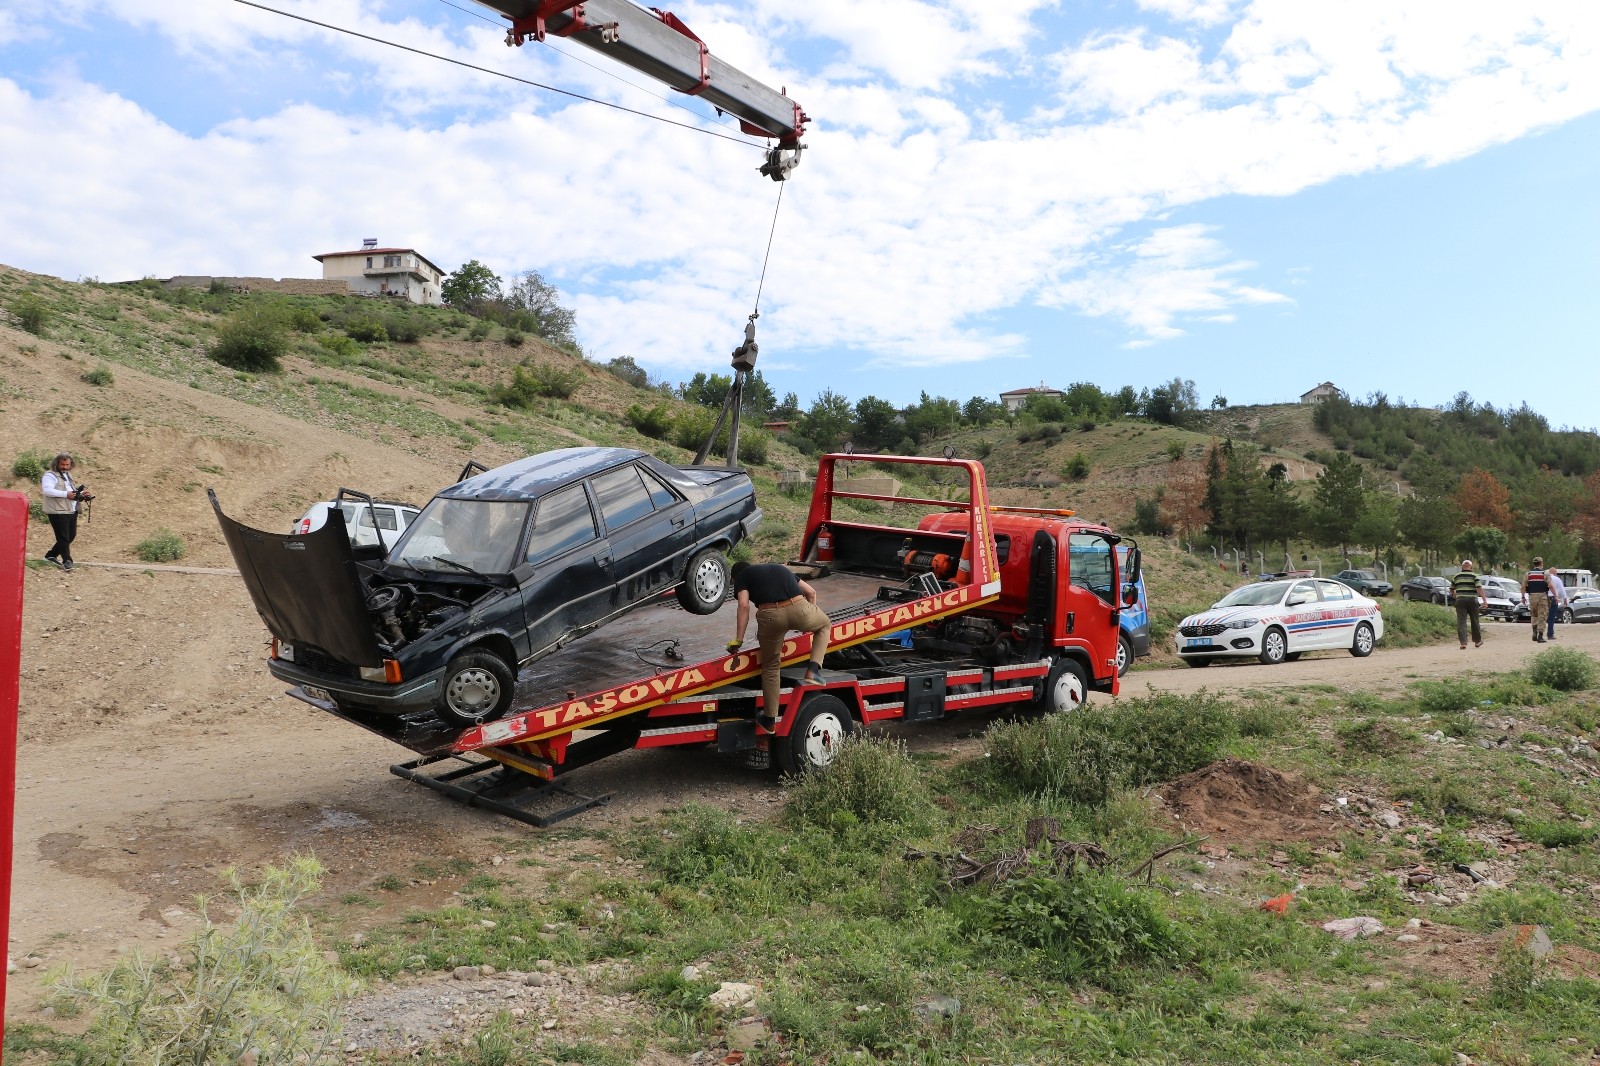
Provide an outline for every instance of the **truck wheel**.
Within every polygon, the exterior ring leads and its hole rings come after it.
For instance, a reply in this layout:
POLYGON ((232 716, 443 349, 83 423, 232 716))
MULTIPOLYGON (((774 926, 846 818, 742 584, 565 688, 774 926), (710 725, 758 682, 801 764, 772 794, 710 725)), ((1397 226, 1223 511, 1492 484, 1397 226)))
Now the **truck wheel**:
POLYGON ((1033 702, 1033 710, 1042 713, 1071 712, 1083 706, 1088 700, 1089 686, 1088 675, 1080 661, 1067 656, 1058 656, 1053 664, 1045 680, 1042 691, 1033 702))
POLYGON ((1118 648, 1116 662, 1117 675, 1120 677, 1125 675, 1132 664, 1135 657, 1131 642, 1125 634, 1119 634, 1118 648))
POLYGON ((678 586, 676 593, 679 604, 689 613, 708 616, 718 610, 727 597, 730 577, 729 565, 724 555, 715 548, 707 548, 694 555, 686 568, 684 581, 678 586))
POLYGON ((437 716, 448 725, 467 728, 501 716, 509 707, 513 694, 515 679, 512 669, 496 654, 479 650, 464 653, 451 660, 445 671, 441 693, 435 707, 437 716))
POLYGON ((1373 629, 1367 622, 1361 622, 1356 628, 1351 649, 1351 654, 1356 657, 1365 657, 1370 655, 1374 648, 1375 641, 1373 629))
POLYGON ((1275 626, 1266 631, 1262 639, 1262 648, 1258 658, 1261 663, 1269 665, 1276 665, 1283 662, 1287 654, 1287 640, 1285 632, 1281 629, 1275 626))
POLYGON ((839 742, 854 730, 854 721, 846 704, 836 696, 821 692, 803 701, 788 735, 772 739, 779 765, 785 773, 793 775, 826 768, 837 756, 839 742))

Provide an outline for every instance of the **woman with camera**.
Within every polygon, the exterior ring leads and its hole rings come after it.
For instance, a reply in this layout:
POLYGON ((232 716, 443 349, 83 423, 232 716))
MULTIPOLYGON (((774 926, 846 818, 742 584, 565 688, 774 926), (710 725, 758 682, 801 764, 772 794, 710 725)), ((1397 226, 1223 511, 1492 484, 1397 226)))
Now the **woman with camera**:
POLYGON ((70 546, 76 535, 79 503, 94 499, 85 487, 74 484, 71 473, 74 464, 70 453, 60 453, 52 460, 42 477, 41 486, 44 510, 51 523, 56 538, 54 546, 43 556, 46 560, 55 562, 63 569, 69 571, 74 569, 70 546))

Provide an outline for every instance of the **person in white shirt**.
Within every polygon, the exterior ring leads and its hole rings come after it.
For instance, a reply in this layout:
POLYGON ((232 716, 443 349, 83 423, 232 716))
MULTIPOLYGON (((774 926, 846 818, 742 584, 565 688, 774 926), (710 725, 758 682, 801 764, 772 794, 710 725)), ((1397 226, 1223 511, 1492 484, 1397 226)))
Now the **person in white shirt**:
POLYGON ((1546 579, 1548 588, 1549 604, 1547 620, 1547 634, 1549 640, 1554 640, 1557 617, 1567 601, 1564 584, 1554 569, 1546 572, 1546 579))
POLYGON ((75 484, 72 477, 74 462, 70 454, 61 452, 51 462, 41 480, 44 509, 54 531, 55 543, 44 558, 69 571, 75 568, 71 555, 71 545, 76 536, 79 503, 93 498, 80 486, 75 484))

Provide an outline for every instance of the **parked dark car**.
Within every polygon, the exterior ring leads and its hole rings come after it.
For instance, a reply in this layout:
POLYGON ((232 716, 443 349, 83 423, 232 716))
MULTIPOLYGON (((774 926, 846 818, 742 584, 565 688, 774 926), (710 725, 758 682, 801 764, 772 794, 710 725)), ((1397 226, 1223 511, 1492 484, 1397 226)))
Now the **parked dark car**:
POLYGON ((1380 577, 1374 571, 1353 569, 1341 571, 1333 577, 1361 594, 1371 596, 1388 596, 1393 590, 1392 584, 1380 577))
POLYGON ((1558 622, 1564 623, 1581 622, 1600 622, 1600 590, 1589 588, 1581 588, 1568 593, 1567 603, 1558 617, 1558 622))
POLYGON ((705 467, 674 467, 638 450, 588 447, 546 452, 463 480, 436 495, 385 557, 353 549, 343 523, 329 523, 306 534, 285 536, 251 529, 226 518, 213 496, 218 519, 259 612, 276 642, 268 670, 312 696, 343 708, 403 714, 430 707, 448 724, 465 727, 503 715, 509 707, 518 670, 626 611, 675 590, 680 604, 691 613, 710 614, 727 599, 729 571, 725 553, 752 533, 761 520, 750 478, 744 471, 705 467))
POLYGON ((1400 584, 1400 597, 1405 600, 1424 601, 1439 604, 1446 604, 1452 602, 1453 597, 1449 580, 1442 577, 1421 576, 1408 579, 1400 584))

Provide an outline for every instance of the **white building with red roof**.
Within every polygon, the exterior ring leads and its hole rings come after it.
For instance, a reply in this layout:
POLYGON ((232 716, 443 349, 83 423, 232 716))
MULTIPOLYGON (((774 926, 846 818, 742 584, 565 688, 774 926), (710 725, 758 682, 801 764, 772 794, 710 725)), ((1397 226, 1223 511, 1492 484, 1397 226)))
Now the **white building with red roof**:
POLYGON ((442 305, 442 285, 446 273, 413 248, 378 247, 376 239, 363 240, 363 247, 358 250, 318 254, 314 258, 322 264, 323 279, 344 281, 352 292, 362 292, 404 298, 415 304, 442 305))

